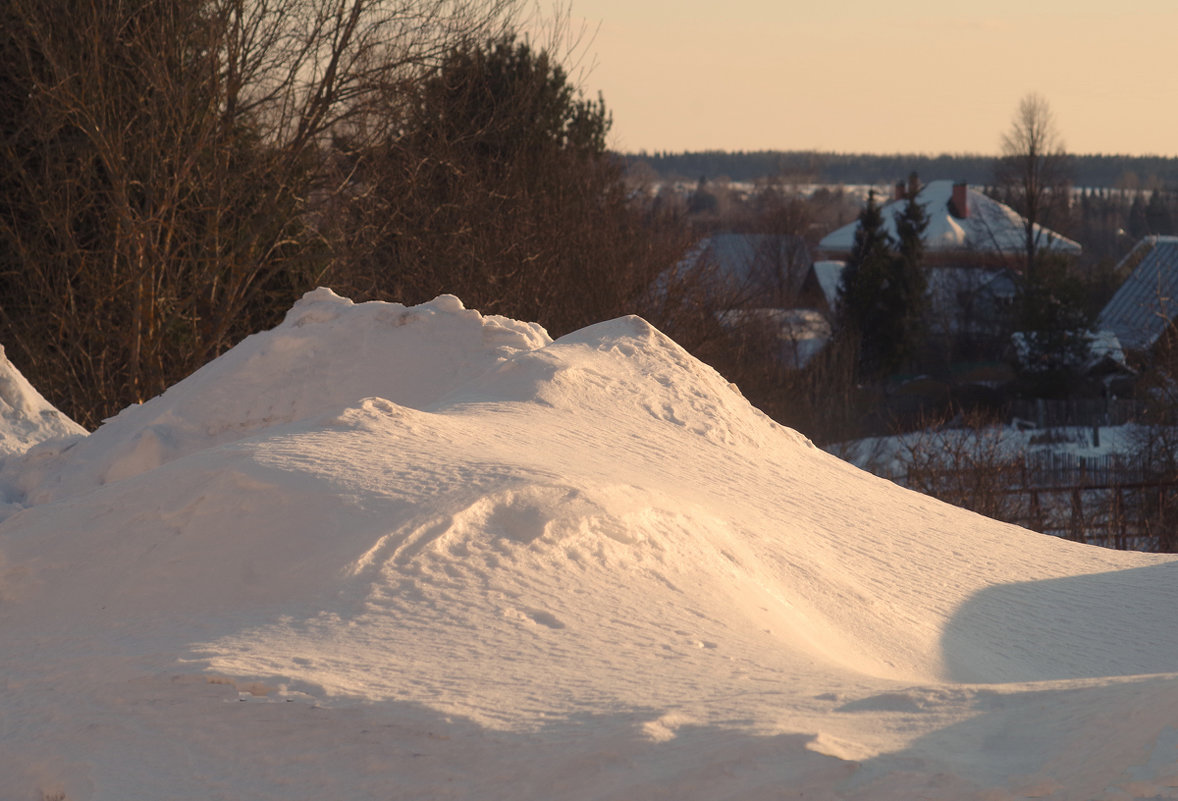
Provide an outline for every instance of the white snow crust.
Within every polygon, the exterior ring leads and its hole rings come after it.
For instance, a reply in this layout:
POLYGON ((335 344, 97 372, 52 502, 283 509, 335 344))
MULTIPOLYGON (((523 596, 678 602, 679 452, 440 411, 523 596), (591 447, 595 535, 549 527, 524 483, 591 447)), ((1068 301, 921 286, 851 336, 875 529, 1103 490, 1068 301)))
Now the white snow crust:
POLYGON ((154 400, 126 410, 89 436, 10 455, 0 467, 13 512, 0 527, 0 799, 202 799, 1112 799, 1178 797, 1178 567, 1173 558, 1084 547, 992 521, 899 488, 822 452, 751 407, 730 384, 639 318, 612 320, 552 341, 540 327, 474 312, 449 295, 416 307, 347 301, 322 288, 302 299, 276 329, 254 336, 154 400))

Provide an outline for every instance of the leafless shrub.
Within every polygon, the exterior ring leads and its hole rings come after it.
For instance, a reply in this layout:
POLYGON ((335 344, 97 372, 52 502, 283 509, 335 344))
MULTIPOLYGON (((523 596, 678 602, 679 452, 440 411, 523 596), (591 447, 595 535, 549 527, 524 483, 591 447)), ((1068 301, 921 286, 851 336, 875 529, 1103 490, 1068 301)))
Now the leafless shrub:
POLYGON ((1021 450, 1011 448, 1000 423, 987 415, 971 412, 965 414, 951 427, 944 423, 925 426, 902 438, 904 453, 902 461, 908 466, 902 482, 912 489, 993 518, 1010 521, 1025 518, 1030 510, 1016 491, 1024 485, 1024 462, 1021 450))

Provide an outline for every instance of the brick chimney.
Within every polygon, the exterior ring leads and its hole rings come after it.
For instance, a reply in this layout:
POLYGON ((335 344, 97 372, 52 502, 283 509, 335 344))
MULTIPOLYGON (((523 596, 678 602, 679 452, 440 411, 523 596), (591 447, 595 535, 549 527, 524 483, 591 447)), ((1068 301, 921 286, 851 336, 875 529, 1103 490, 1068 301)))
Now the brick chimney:
POLYGON ((955 217, 963 219, 969 217, 968 190, 968 185, 964 182, 958 182, 953 185, 952 191, 951 208, 951 212, 955 217))

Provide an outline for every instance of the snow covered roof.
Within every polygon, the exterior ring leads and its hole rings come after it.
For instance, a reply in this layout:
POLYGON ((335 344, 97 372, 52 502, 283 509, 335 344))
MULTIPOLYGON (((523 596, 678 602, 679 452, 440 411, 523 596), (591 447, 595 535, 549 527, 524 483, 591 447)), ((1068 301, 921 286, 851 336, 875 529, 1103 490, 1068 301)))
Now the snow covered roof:
MULTIPOLYGON (((1024 219, 1012 209, 976 190, 966 187, 967 216, 959 217, 951 205, 955 182, 946 180, 928 182, 917 196, 918 203, 924 205, 929 222, 924 239, 926 250, 933 253, 961 251, 983 253, 1018 254, 1025 249, 1024 219)), ((819 244, 819 249, 832 253, 847 253, 851 250, 858 225, 857 220, 826 235, 819 244)), ((1077 254, 1082 250, 1079 244, 1052 231, 1035 226, 1043 247, 1059 253, 1077 254)), ((896 237, 895 217, 906 201, 892 200, 882 206, 884 228, 891 236, 896 237)))
POLYGON ((1101 312, 1097 325, 1113 332, 1124 347, 1130 350, 1147 350, 1153 346, 1170 325, 1178 311, 1178 237, 1154 236, 1143 239, 1119 265, 1118 270, 1132 270, 1101 312))
POLYGON ((367 798, 503 801, 808 797, 833 799, 1133 798, 1169 795, 1174 775, 1178 567, 1175 557, 1100 549, 1028 532, 899 488, 823 452, 752 407, 729 382, 637 317, 607 321, 552 341, 538 325, 478 314, 448 295, 418 306, 351 302, 322 289, 303 298, 275 329, 251 337, 155 399, 129 408, 88 436, 10 456, 0 466, 0 488, 20 510, 0 524, 0 795, 11 798, 309 801, 367 798))
POLYGON ((1117 367, 1126 370, 1130 370, 1123 346, 1114 332, 1106 330, 1097 330, 1088 333, 1089 347, 1089 356, 1084 369, 1091 370, 1099 366, 1117 367))

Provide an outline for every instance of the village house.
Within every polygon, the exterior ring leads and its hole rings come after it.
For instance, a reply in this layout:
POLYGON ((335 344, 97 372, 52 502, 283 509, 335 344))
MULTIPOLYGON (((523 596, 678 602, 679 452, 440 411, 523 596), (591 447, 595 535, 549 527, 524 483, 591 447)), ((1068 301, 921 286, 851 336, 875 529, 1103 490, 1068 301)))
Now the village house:
POLYGON ((718 321, 727 328, 769 331, 777 342, 780 364, 794 370, 804 366, 831 338, 830 322, 823 310, 826 300, 821 288, 811 283, 812 263, 809 249, 802 237, 775 234, 719 233, 703 238, 676 268, 680 275, 690 276, 706 289, 706 294, 716 306, 718 321))
POLYGON ((1125 280, 1102 310, 1098 320, 1098 328, 1112 332, 1125 350, 1142 354, 1153 349, 1171 328, 1178 313, 1178 236, 1152 236, 1142 239, 1117 267, 1118 273, 1125 274, 1125 280))
MULTIPOLYGON (((915 199, 924 209, 929 222, 924 234, 924 258, 930 306, 928 323, 932 337, 976 344, 982 349, 991 348, 1009 334, 1009 312, 1017 292, 1026 250, 1025 219, 1014 210, 963 183, 941 180, 930 182, 922 188, 915 199)), ((825 261, 841 261, 850 256, 858 224, 857 220, 828 234, 817 245, 821 256, 825 261)), ((1053 231, 1037 225, 1032 228, 1040 249, 1070 257, 1078 256, 1083 248, 1077 243, 1053 231)), ((902 208, 905 183, 897 184, 892 199, 882 205, 883 228, 894 241, 897 237, 895 218, 902 208)))

